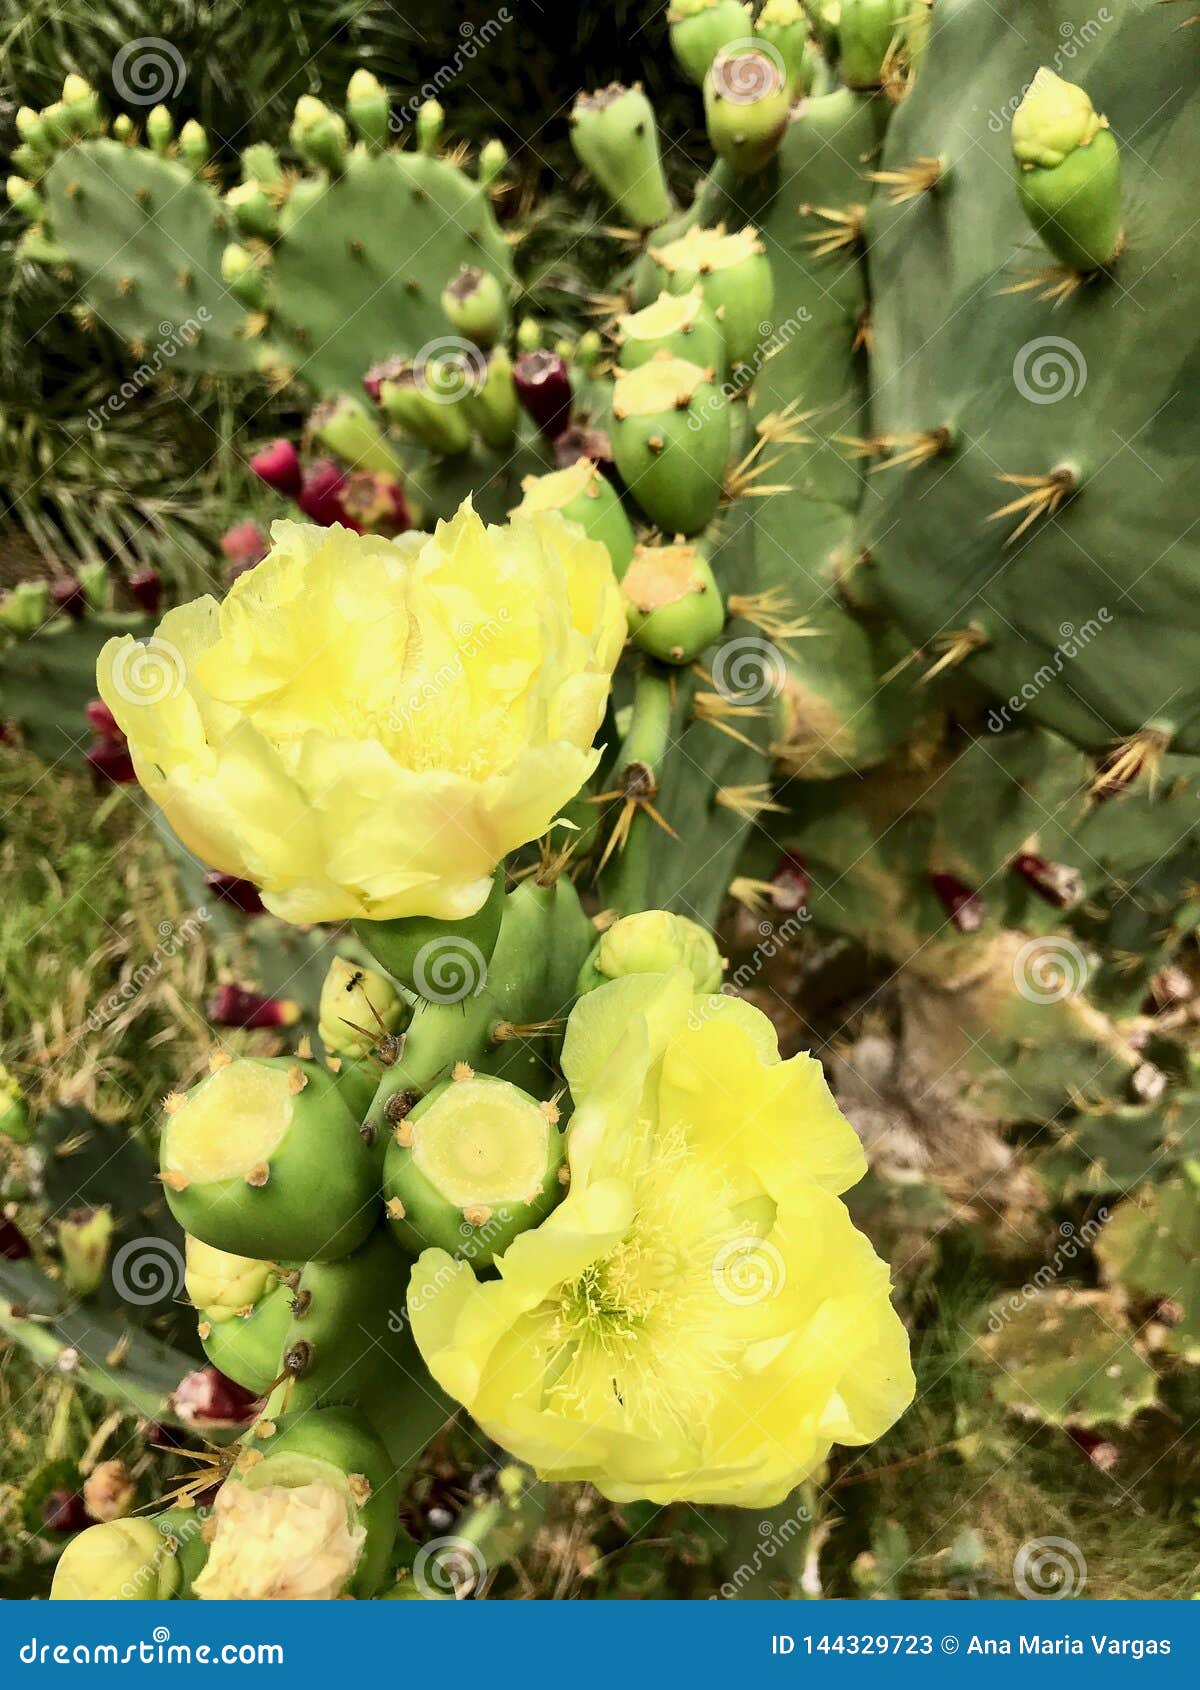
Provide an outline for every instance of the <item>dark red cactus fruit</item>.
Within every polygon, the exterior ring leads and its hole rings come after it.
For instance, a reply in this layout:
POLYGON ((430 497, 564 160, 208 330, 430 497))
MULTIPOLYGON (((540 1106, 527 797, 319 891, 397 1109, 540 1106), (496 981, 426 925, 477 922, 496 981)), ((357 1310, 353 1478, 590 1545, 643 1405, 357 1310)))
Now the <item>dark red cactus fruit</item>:
POLYGON ((13 747, 19 743, 19 736, 16 725, 11 719, 1 719, 0 724, 0 746, 13 747))
POLYGON ((162 592, 162 580, 154 569, 149 567, 137 572, 129 578, 128 585, 129 591, 138 607, 148 616, 157 617, 160 608, 162 592))
POLYGON ((304 477, 297 501, 301 510, 314 524, 328 526, 339 523, 356 531, 361 531, 356 523, 347 516, 342 501, 349 477, 330 460, 323 459, 314 464, 304 477))
POLYGON ((95 740, 85 753, 85 758, 98 784, 132 784, 138 780, 128 747, 123 737, 118 739, 103 735, 95 740))
POLYGON ((267 555, 269 545, 258 524, 250 519, 229 529, 222 537, 220 543, 222 552, 229 561, 228 575, 231 582, 260 562, 267 555))
POLYGON ((1020 853, 1013 860, 1013 868, 1041 898, 1056 908, 1064 909, 1074 908, 1081 900, 1084 893, 1083 879, 1079 871, 1067 865, 1052 862, 1032 853, 1020 853))
POLYGON ((795 914, 806 907, 811 889, 811 879, 807 872, 803 857, 799 853, 786 852, 771 879, 772 890, 771 900, 778 911, 795 914))
POLYGON ((616 480, 616 474, 609 436, 605 431, 580 424, 572 424, 554 441, 554 456, 556 469, 568 468, 581 459, 593 462, 609 480, 616 480))
POLYGON ((258 888, 250 880, 214 871, 205 875, 205 886, 215 897, 246 916, 253 916, 265 912, 258 888))
POLYGON ((97 734, 120 741, 124 736, 108 706, 101 699, 94 699, 85 706, 85 714, 88 722, 97 734))
POLYGON ((186 1424, 196 1428, 212 1425, 235 1425, 244 1423, 254 1417, 260 1400, 209 1364, 185 1375, 173 1393, 171 1403, 175 1413, 186 1424))
POLYGON ((985 919, 985 904, 979 893, 949 874, 935 873, 930 876, 930 886, 945 908, 952 923, 960 932, 968 934, 979 930, 985 919))
POLYGON ((86 1509, 82 1495, 60 1488, 50 1491, 43 1499, 41 1505, 41 1519, 46 1530, 65 1535, 80 1531, 93 1523, 86 1509))
POLYGON ((379 403, 382 383, 399 379, 400 375, 410 367, 400 355, 393 355, 372 365, 362 378, 364 390, 373 403, 379 403))
POLYGON ((245 1029, 275 1028, 292 1025, 299 1018, 299 1006, 292 1000, 273 998, 256 993, 232 983, 226 983, 218 988, 208 1002, 208 1018, 217 1026, 245 1029))
POLYGON ((351 472, 341 497, 342 521, 351 523, 362 531, 392 537, 412 528, 411 516, 402 486, 394 477, 368 472, 351 472))
POLYGON ((570 424, 572 395, 569 373, 565 360, 558 354, 544 350, 536 350, 518 355, 513 370, 513 381, 520 403, 543 436, 552 441, 557 440, 570 424))
POLYGON ((31 1246, 23 1233, 15 1222, 0 1215, 0 1258, 11 1261, 18 1261, 26 1259, 31 1255, 31 1246))
POLYGON ((250 462, 251 469, 258 478, 286 497, 297 499, 300 493, 303 479, 298 451, 293 443, 285 439, 278 439, 252 456, 250 462))
POLYGON ((51 586, 51 598, 57 609, 75 620, 81 619, 86 611, 87 605, 86 596, 80 582, 73 577, 64 577, 53 582, 51 586))
POLYGON ((1092 1465, 1102 1472, 1109 1472, 1117 1466, 1120 1458, 1120 1450, 1116 1444, 1080 1428, 1068 1428, 1068 1436, 1086 1457, 1092 1465))

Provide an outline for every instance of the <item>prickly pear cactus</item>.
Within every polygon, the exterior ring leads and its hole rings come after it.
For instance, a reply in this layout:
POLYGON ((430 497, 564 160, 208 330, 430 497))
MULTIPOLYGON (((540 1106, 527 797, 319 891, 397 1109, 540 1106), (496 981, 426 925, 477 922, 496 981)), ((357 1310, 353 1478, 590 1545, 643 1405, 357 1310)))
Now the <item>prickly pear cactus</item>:
MULTIPOLYGON (((1100 1257, 1114 1290, 1042 1285, 992 1310, 977 1352, 1001 1408, 1067 1430, 1127 1425, 1158 1400, 1157 1374, 1128 1309, 1155 1298, 1171 1361, 1195 1360, 1194 1287, 1177 1243, 1192 1234, 1192 1062, 1166 1007, 1199 918, 1189 540, 1179 497, 1194 319, 1179 165, 1198 119, 1155 19, 1132 7, 1079 42, 1070 84, 1049 71, 1069 22, 1063 7, 1019 0, 1020 29, 979 0, 811 6, 815 42, 795 5, 679 0, 669 14, 674 51, 703 103, 716 161, 684 212, 671 199, 653 107, 640 87, 584 90, 570 116, 576 154, 611 206, 612 264, 600 327, 556 340, 528 318, 511 330, 513 267, 489 204, 503 157, 486 147, 472 177, 441 146, 441 107, 422 108, 415 152, 389 145, 387 93, 360 72, 342 116, 304 97, 288 139, 306 174, 256 146, 221 195, 198 136, 151 112, 143 145, 102 136, 93 98, 77 121, 29 113, 14 202, 34 222, 27 255, 73 268, 90 304, 137 348, 195 298, 187 367, 305 383, 319 398, 304 439, 254 454, 254 474, 300 512, 218 606, 179 607, 155 634, 182 658, 170 699, 129 699, 115 680, 129 645, 101 654, 100 683, 140 780, 188 849, 295 926, 354 923, 312 1029, 266 1058, 214 1049, 209 1073, 164 1103, 159 1182, 187 1242, 198 1343, 263 1406, 252 1454, 230 1460, 195 1589, 205 1596, 438 1595, 395 1530, 395 1488, 456 1403, 514 1463, 464 1543, 523 1544, 542 1497, 523 1476, 589 1482, 619 1510, 694 1503, 689 1587, 795 1596, 819 1589, 816 1505, 829 1445, 792 1450, 797 1414, 864 1444, 884 1433, 912 1392, 906 1338, 887 1301, 887 1275, 839 1204, 865 1161, 809 1057, 780 1061, 775 1029, 741 998, 760 966, 714 993, 710 929, 729 893, 759 920, 786 913, 883 961, 901 1058, 918 1090, 1006 1125, 1048 1130, 1034 1168, 1054 1201, 1171 1177, 1118 1209, 1100 1257), (732 1390, 790 1406, 743 1461, 704 1442, 712 1402, 732 1390), (847 1374, 815 1378, 811 1331, 788 1312, 764 1357, 757 1306, 787 1279, 847 1374), (776 1139, 805 1125, 802 1193, 740 1129, 751 1100, 776 1139), (320 1531, 319 1588, 270 1549, 320 1531), (1047 393, 1047 353, 1076 357, 1073 394, 1047 393), (783 1545, 774 1566, 751 1553, 764 1523, 783 1545)), ((676 1575, 632 1543, 603 1574, 607 1594, 657 1595, 676 1575)), ((863 1589, 893 1589, 904 1539, 877 1528, 857 1565, 863 1589)))

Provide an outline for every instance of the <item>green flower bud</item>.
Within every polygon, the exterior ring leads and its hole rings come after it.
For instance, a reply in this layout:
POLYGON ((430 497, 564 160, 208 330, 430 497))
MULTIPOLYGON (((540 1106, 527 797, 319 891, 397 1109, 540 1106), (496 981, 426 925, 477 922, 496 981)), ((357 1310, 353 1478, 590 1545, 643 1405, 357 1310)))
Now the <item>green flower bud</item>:
POLYGON ((364 1056, 386 1036, 399 1028, 406 1014, 406 1006, 389 979, 375 970, 359 966, 338 955, 331 961, 322 989, 319 1007, 319 1035, 327 1054, 354 1059, 364 1056))
POLYGON ((106 1205, 97 1208, 72 1211, 58 1225, 58 1242, 63 1259, 64 1277, 72 1292, 81 1297, 88 1297, 97 1290, 105 1275, 114 1227, 112 1212, 106 1205))
POLYGON ((266 287, 262 268, 251 253, 244 247, 235 242, 224 247, 221 264, 221 277, 235 298, 249 310, 260 311, 264 309, 266 301, 266 287))
POLYGON ((565 1191, 557 1175, 564 1154, 556 1106, 538 1101, 507 1081, 466 1071, 434 1088, 399 1125, 386 1154, 384 1182, 387 1213, 398 1241, 415 1254, 431 1244, 467 1258, 479 1266, 487 1266, 521 1233, 541 1222, 565 1191))
POLYGON ((516 344, 519 352, 537 351, 542 347, 542 330, 535 318, 525 317, 518 323, 516 333, 516 344))
POLYGON ((717 53, 731 42, 745 40, 752 34, 751 8, 737 0, 672 0, 667 16, 672 49, 684 75, 698 86, 702 85, 717 53))
POLYGON ((565 469, 539 476, 526 476, 522 483, 523 498, 512 514, 528 515, 539 512, 556 510, 569 520, 579 523, 589 537, 606 546, 618 580, 623 575, 634 554, 633 531, 618 494, 593 461, 581 458, 565 469))
POLYGON ((253 182, 269 186, 279 185, 284 179, 284 172, 276 152, 268 143, 255 142, 246 147, 241 157, 241 173, 243 182, 253 182))
POLYGON ((310 164, 336 175, 343 169, 349 143, 348 131, 344 120, 314 95, 302 95, 296 102, 290 137, 294 146, 310 164))
POLYGON ((273 202, 258 181, 246 181, 234 187, 225 195, 225 202, 242 234, 266 240, 273 239, 278 229, 278 212, 273 202))
POLYGON ((491 187, 497 180, 508 162, 508 153, 502 142, 494 138, 486 143, 480 151, 478 163, 478 178, 482 186, 486 188, 491 187))
POLYGON ((1120 156, 1106 119, 1097 114, 1086 91, 1041 67, 1012 121, 1012 147, 1017 166, 1017 193, 1032 225, 1056 258, 1069 269, 1085 272, 1108 265, 1120 251, 1120 156))
POLYGON ((307 426, 309 435, 346 464, 357 470, 399 477, 403 469, 380 426, 362 401, 349 395, 341 395, 317 405, 309 417, 307 426))
POLYGON ((161 104, 152 108, 146 119, 146 136, 152 150, 161 156, 166 153, 174 138, 174 123, 167 107, 161 104))
POLYGON ((194 173, 199 174, 207 163, 209 155, 209 144, 206 132, 202 125, 195 120, 189 120, 180 132, 178 146, 179 157, 194 173))
POLYGON ((52 1600, 161 1600, 174 1596, 180 1582, 180 1569, 167 1541, 150 1519, 120 1519, 90 1527, 69 1541, 56 1566, 50 1594, 52 1600))
POLYGON ((76 576, 84 593, 88 605, 92 610, 103 611, 108 608, 109 598, 109 574, 107 566, 103 561, 95 560, 81 564, 76 571, 76 576))
POLYGON ((723 961, 712 934, 691 919, 658 909, 621 918, 605 931, 580 974, 579 989, 581 994, 610 980, 636 974, 664 973, 679 965, 689 967, 696 993, 707 994, 718 990, 723 976, 723 961))
POLYGON ((445 110, 435 98, 424 102, 417 111, 415 124, 418 147, 423 154, 431 157, 437 153, 445 123, 445 110))
POLYGON ((347 90, 347 109, 356 134, 371 150, 380 151, 386 147, 389 136, 390 107, 387 92, 382 83, 368 70, 360 68, 351 76, 347 90))
POLYGON ((46 210, 44 201, 30 182, 25 178, 11 174, 6 180, 6 188, 7 198, 17 211, 30 222, 38 222, 44 218, 46 210))
POLYGON ((839 71, 844 82, 854 89, 866 89, 879 86, 885 64, 899 33, 899 24, 910 9, 910 0, 842 0, 837 36, 839 51, 839 71))
POLYGON ((812 83, 814 65, 809 46, 807 17, 799 0, 767 0, 755 23, 755 35, 778 54, 788 78, 793 100, 808 92, 812 83))

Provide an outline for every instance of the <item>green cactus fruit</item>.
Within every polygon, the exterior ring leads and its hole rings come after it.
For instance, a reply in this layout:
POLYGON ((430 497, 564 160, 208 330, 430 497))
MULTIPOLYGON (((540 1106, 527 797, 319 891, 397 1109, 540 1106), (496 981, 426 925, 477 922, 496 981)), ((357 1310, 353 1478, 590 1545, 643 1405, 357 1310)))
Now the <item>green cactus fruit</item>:
POLYGON ((205 170, 209 159, 209 141, 204 127, 194 120, 188 120, 180 131, 177 147, 178 158, 195 174, 200 174, 205 170))
POLYGON ((95 1293, 105 1279, 114 1227, 113 1213, 107 1205, 73 1210, 60 1221, 58 1227, 58 1242, 63 1264, 64 1281, 76 1296, 87 1297, 95 1293))
POLYGON ((809 45, 808 22, 800 0, 767 0, 755 22, 755 35, 778 56, 787 77, 792 98, 796 99, 809 92, 812 86, 814 71, 813 57, 809 45))
POLYGON ((467 451, 471 438, 471 421, 463 388, 455 385, 453 368, 431 359, 419 366, 400 360, 388 360, 387 371, 379 386, 379 401, 387 416, 414 440, 436 452, 454 455, 467 451))
POLYGON ((363 403, 347 394, 321 402, 308 417, 307 432, 349 468, 402 479, 404 466, 376 421, 363 403))
POLYGON ((612 444, 615 463, 625 485, 651 520, 667 535, 693 535, 708 525, 717 509, 731 442, 729 407, 712 374, 685 360, 657 357, 634 371, 620 372, 614 386, 612 444))
POLYGON ((0 627, 15 635, 26 636, 37 633, 51 614, 51 602, 49 584, 43 580, 18 582, 0 601, 0 627))
POLYGON ((46 214, 46 204, 31 183, 21 176, 11 175, 6 178, 6 193, 9 201, 18 213, 32 223, 37 223, 43 220, 46 214))
POLYGON ((248 249, 238 243, 232 243, 223 250, 221 265, 221 278, 238 302, 251 311, 262 311, 266 304, 266 282, 262 265, 248 249))
POLYGON ((753 28, 750 7, 739 0, 672 0, 667 16, 671 45, 677 61, 685 76, 698 87, 703 85, 709 69, 718 52, 733 42, 744 42, 751 36, 753 28))
POLYGON ((725 608, 711 568, 702 550, 697 545, 678 542, 659 546, 638 545, 621 584, 631 639, 638 648, 668 664, 692 663, 719 635, 725 623, 725 608))
POLYGON ((361 68, 354 72, 348 83, 346 105, 350 121, 358 138, 372 151, 381 151, 388 145, 390 112, 388 96, 383 84, 368 70, 361 68))
POLYGON ((29 1141, 31 1128, 28 1106, 23 1092, 18 1082, 7 1068, 0 1064, 0 1138, 5 1138, 14 1143, 25 1143, 29 1141))
POLYGON ((103 122, 97 93, 84 78, 75 73, 69 73, 64 81, 62 99, 43 115, 52 138, 61 143, 99 134, 103 132, 103 122), (51 110, 55 116, 50 119, 51 110))
POLYGON ((356 1061, 401 1028, 407 1016, 407 1006, 389 979, 380 972, 360 966, 341 956, 336 956, 330 963, 320 995, 318 1032, 326 1053, 356 1061))
POLYGON ((554 1103, 541 1103, 510 1082, 475 1073, 464 1065, 460 1075, 435 1086, 396 1128, 385 1158, 384 1187, 387 1214, 397 1240, 414 1254, 435 1245, 485 1268, 520 1234, 544 1219, 565 1191, 558 1175, 563 1159, 563 1139, 557 1125, 558 1111, 554 1103))
POLYGON ((455 1003, 476 994, 486 977, 487 965, 495 948, 505 908, 504 873, 502 864, 495 872, 489 894, 475 915, 463 921, 444 921, 433 918, 417 917, 378 922, 362 920, 353 924, 356 935, 389 974, 424 999, 455 1003))
POLYGON ((383 1584, 397 1529, 397 1488, 392 1460, 364 1417, 352 1408, 330 1407, 260 1424, 255 1441, 218 1492, 206 1565, 194 1581, 194 1593, 202 1599, 373 1597, 383 1584))
POLYGON ((726 359, 724 335, 720 324, 705 300, 702 288, 697 286, 677 294, 663 291, 654 302, 635 312, 618 316, 617 324, 621 368, 629 370, 639 367, 660 352, 724 373, 726 359))
POLYGON ((435 98, 424 102, 417 111, 415 124, 418 147, 422 154, 431 157, 437 154, 445 123, 445 110, 435 98))
POLYGON ((182 1582, 178 1558, 165 1550, 164 1538, 152 1519, 128 1518, 90 1526, 70 1540, 56 1564, 50 1594, 50 1600, 163 1600, 175 1596, 182 1582))
POLYGON ((777 152, 787 127, 792 96, 789 77, 780 59, 764 47, 753 45, 739 49, 723 49, 715 58, 704 83, 704 99, 707 131, 713 150, 739 175, 752 175, 764 169, 777 152))
POLYGON ((661 910, 647 910, 620 918, 605 930, 579 974, 578 989, 580 995, 613 979, 639 974, 668 972, 680 964, 690 969, 696 995, 716 993, 723 979, 724 963, 714 937, 703 927, 689 918, 661 910))
POLYGON ((246 236, 270 241, 277 235, 279 223, 276 203, 258 181, 248 181, 235 186, 225 196, 224 203, 232 215, 240 233, 246 236))
POLYGON ((618 580, 623 576, 634 554, 633 532, 619 496, 595 463, 588 459, 581 458, 567 468, 540 476, 527 476, 522 483, 522 500, 513 513, 523 515, 556 510, 570 521, 577 522, 591 538, 606 546, 618 580))
POLYGON ((503 289, 495 275, 474 265, 465 264, 442 291, 440 302, 447 319, 455 330, 481 348, 490 349, 507 329, 507 305, 503 289))
POLYGON ((478 179, 483 188, 490 188, 496 183, 508 163, 508 151, 500 140, 493 138, 481 148, 478 161, 478 179))
POLYGON ((264 1395, 277 1378, 291 1317, 291 1290, 280 1282, 280 1270, 271 1263, 218 1250, 189 1235, 185 1242, 185 1283, 188 1296, 198 1312, 198 1333, 208 1359, 224 1374, 257 1395, 264 1395))
POLYGON ((208 1546, 204 1533, 210 1510, 180 1506, 150 1517, 160 1536, 164 1560, 173 1559, 178 1567, 179 1581, 174 1590, 174 1599, 192 1599, 194 1582, 207 1562, 208 1546))
POLYGON ((15 115, 15 126, 21 143, 30 149, 33 154, 40 155, 43 160, 49 160, 52 150, 44 121, 40 114, 30 107, 21 105, 15 115))
POLYGON ((628 88, 614 83, 594 93, 578 95, 570 117, 572 143, 578 159, 612 201, 618 214, 639 229, 652 228, 671 214, 671 202, 660 159, 658 135, 653 109, 639 83, 628 88))
POLYGON ((518 322, 515 334, 515 340, 518 352, 527 352, 541 349, 543 342, 543 335, 541 326, 535 318, 527 315, 518 322))
POLYGON ((344 120, 315 96, 302 94, 297 101, 289 136, 297 151, 313 166, 336 176, 344 169, 349 143, 348 131, 344 120))
POLYGON ((161 157, 165 157, 174 142, 175 130, 174 122, 167 107, 160 104, 152 108, 147 117, 145 125, 146 137, 152 151, 161 157))
POLYGON ((1085 89, 1065 81, 1044 66, 1040 68, 1012 120, 1012 142, 1019 200, 1036 231, 1060 263, 1075 271, 1088 272, 1112 263, 1121 246, 1120 155, 1106 118, 1097 114, 1085 89))
POLYGON ((500 452, 508 452, 515 440, 520 413, 520 407, 513 379, 513 368, 510 356, 504 346, 497 346, 489 355, 481 380, 463 397, 462 405, 472 428, 486 446, 500 452))
POLYGON ((200 1314, 197 1330, 206 1357, 218 1370, 244 1389, 263 1397, 277 1380, 292 1320, 292 1291, 272 1278, 271 1286, 257 1302, 227 1319, 215 1321, 207 1310, 200 1314))
POLYGON ((330 1073, 311 1062, 280 1057, 239 1059, 223 1064, 187 1093, 168 1099, 168 1117, 161 1145, 161 1177, 172 1213, 187 1231, 222 1251, 272 1260, 331 1260, 347 1253, 369 1232, 377 1213, 371 1154, 330 1073))
POLYGON ((837 32, 839 52, 839 70, 843 81, 851 88, 863 90, 878 87, 883 79, 884 68, 898 35, 898 24, 910 9, 910 0, 842 0, 837 32))
POLYGON ((380 1227, 353 1253, 337 1262, 304 1264, 288 1281, 288 1319, 270 1383, 275 1386, 262 1411, 269 1420, 283 1413, 294 1414, 335 1403, 347 1403, 369 1411, 380 1390, 394 1392, 403 1383, 399 1376, 388 1379, 393 1364, 402 1369, 411 1361, 409 1333, 390 1318, 404 1306, 410 1264, 385 1227, 380 1227))
POLYGON ((771 266, 756 230, 750 225, 730 235, 721 223, 714 228, 695 227, 650 253, 671 293, 684 293, 699 285, 707 303, 721 324, 731 368, 761 358, 763 344, 771 338, 774 300, 774 285, 771 266))

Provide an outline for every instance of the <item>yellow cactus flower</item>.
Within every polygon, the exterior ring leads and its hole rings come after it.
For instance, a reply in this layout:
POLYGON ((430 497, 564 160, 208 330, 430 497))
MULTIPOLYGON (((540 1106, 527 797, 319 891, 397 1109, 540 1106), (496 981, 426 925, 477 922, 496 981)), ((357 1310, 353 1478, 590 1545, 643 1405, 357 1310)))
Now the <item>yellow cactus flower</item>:
POLYGON ((624 636, 624 614, 606 549, 550 513, 487 528, 467 503, 432 535, 406 535, 395 541, 283 521, 272 526, 273 551, 235 583, 222 604, 207 596, 169 611, 150 640, 114 639, 103 648, 98 667, 100 693, 126 734, 139 779, 186 846, 212 867, 254 881, 271 911, 292 922, 425 916, 454 921, 475 914, 490 891, 492 871, 506 853, 540 835, 591 774, 599 754, 592 748, 624 636))
POLYGON ((914 1388, 906 1333, 890 1302, 888 1269, 853 1226, 839 1195, 866 1171, 861 1146, 828 1091, 818 1062, 804 1054, 783 1062, 767 1017, 734 998, 694 996, 688 969, 627 976, 582 997, 569 1019, 562 1059, 575 1104, 568 1142, 571 1182, 566 1198, 541 1226, 520 1236, 496 1262, 500 1278, 480 1283, 468 1265, 439 1250, 425 1250, 413 1271, 408 1304, 414 1335, 433 1376, 491 1436, 550 1480, 589 1480, 608 1498, 774 1506, 824 1462, 833 1443, 860 1445, 881 1436, 911 1401, 914 1388))

